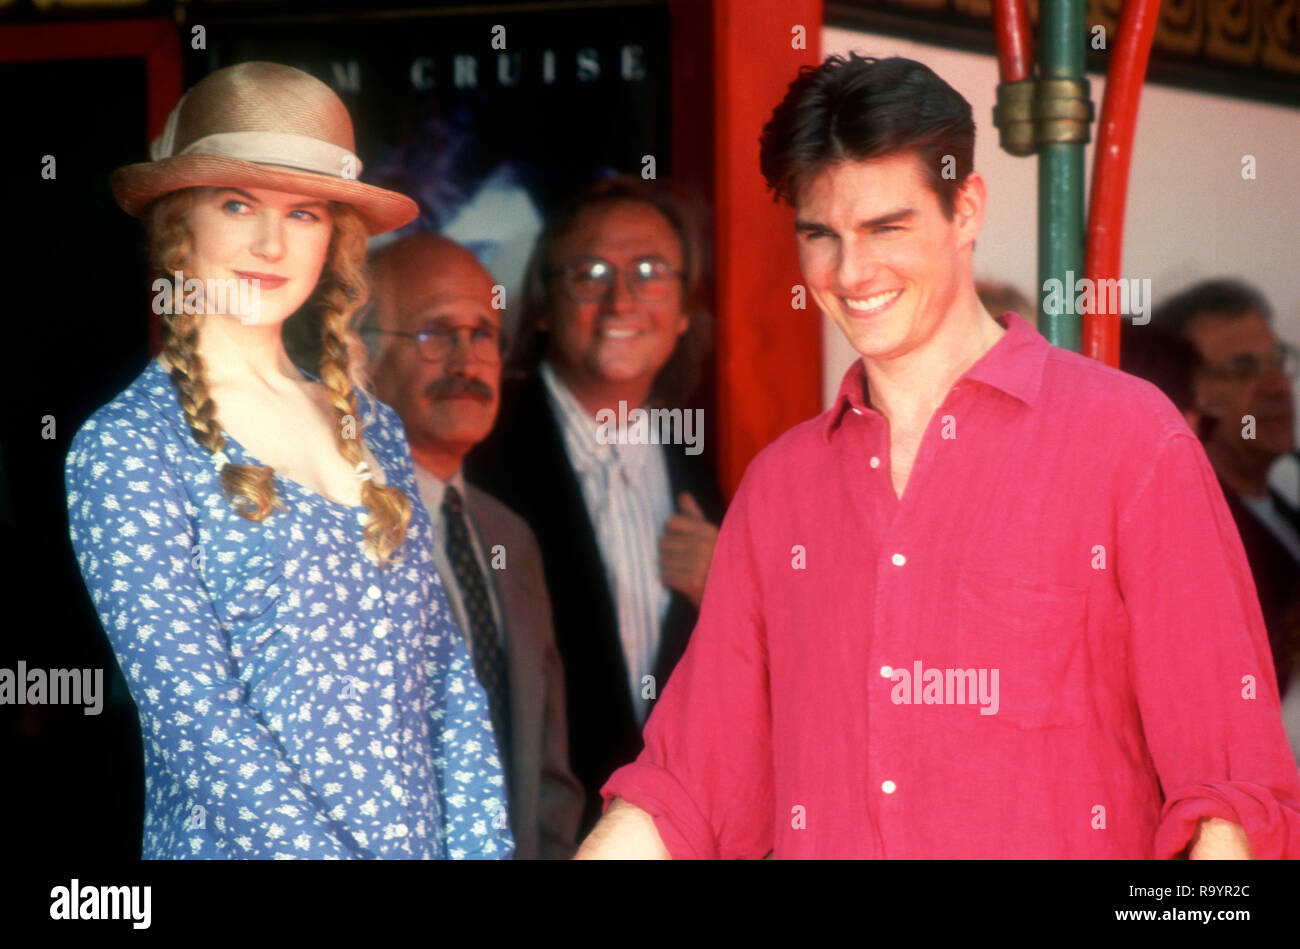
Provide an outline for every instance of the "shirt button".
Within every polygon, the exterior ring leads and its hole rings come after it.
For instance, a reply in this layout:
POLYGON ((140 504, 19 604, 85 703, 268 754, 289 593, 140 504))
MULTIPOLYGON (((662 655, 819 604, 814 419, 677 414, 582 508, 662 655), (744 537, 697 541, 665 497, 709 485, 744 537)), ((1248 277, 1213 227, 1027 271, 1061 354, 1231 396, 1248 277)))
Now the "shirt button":
POLYGON ((869 460, 869 464, 872 469, 878 468, 880 464, 880 460, 877 456, 872 456, 869 460))
POLYGON ((367 596, 371 599, 378 600, 381 596, 381 590, 375 585, 371 585, 367 591, 367 596))
POLYGON ((894 553, 891 558, 891 562, 896 566, 901 566, 905 564, 906 560, 905 556, 900 553, 894 553))
POLYGON ((881 667, 880 673, 883 678, 892 678, 893 670, 891 666, 886 665, 881 667))
POLYGON ((886 794, 891 794, 895 792, 896 788, 896 784, 891 780, 885 780, 881 786, 881 790, 886 794))
POLYGON ((859 415, 863 414, 861 409, 854 407, 853 406, 852 410, 855 414, 859 415))

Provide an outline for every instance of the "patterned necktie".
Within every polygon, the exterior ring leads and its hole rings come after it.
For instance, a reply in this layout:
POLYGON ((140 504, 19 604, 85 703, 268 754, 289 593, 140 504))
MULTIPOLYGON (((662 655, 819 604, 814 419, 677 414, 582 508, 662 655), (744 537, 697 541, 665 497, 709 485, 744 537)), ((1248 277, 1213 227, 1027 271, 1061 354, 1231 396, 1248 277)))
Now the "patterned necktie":
POLYGON ((441 509, 447 529, 447 552, 469 623, 468 638, 476 674, 488 697, 492 722, 504 770, 511 760, 509 731, 510 707, 506 665, 488 597, 485 579, 472 548, 461 496, 454 486, 447 485, 441 509))

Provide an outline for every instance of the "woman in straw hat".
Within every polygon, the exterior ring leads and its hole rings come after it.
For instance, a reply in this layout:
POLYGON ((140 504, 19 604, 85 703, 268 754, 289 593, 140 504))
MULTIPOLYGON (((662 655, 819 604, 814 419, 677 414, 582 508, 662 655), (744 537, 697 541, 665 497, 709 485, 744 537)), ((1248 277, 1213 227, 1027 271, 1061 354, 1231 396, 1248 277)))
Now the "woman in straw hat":
POLYGON ((410 198, 360 183, 351 121, 340 99, 319 80, 288 66, 251 62, 216 71, 193 88, 173 111, 147 162, 117 170, 110 183, 121 207, 145 221, 156 281, 155 310, 164 312, 162 353, 125 390, 91 417, 74 438, 65 467, 71 536, 82 572, 140 711, 146 760, 145 857, 502 857, 511 854, 503 779, 484 694, 461 636, 451 621, 432 558, 432 525, 417 495, 410 455, 397 414, 365 392, 360 343, 348 325, 368 292, 362 272, 367 237, 402 226, 418 212, 410 198), (287 356, 281 330, 319 333, 319 377, 299 371, 287 356))

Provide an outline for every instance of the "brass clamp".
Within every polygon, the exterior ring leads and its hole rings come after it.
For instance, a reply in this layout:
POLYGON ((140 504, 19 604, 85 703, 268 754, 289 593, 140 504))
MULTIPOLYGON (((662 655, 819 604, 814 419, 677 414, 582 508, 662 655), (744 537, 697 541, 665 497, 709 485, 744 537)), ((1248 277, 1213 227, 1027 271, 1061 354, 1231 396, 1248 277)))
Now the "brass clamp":
POLYGON ((999 129, 1001 147, 1011 154, 1021 156, 1033 155, 1041 145, 1052 144, 1087 143, 1090 139, 1090 127, 1094 117, 1094 108, 1090 96, 1088 80, 1042 79, 1026 79, 1019 81, 999 84, 997 88, 997 102, 993 110, 993 123, 999 129))

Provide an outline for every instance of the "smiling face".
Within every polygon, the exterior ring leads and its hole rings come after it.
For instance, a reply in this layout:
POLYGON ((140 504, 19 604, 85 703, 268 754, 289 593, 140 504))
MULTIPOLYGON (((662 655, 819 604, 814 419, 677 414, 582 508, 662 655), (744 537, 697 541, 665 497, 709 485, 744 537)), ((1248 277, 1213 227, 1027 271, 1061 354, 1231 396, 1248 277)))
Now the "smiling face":
POLYGON ((559 270, 598 258, 617 269, 613 287, 602 299, 586 303, 573 299, 559 273, 551 279, 548 357, 560 376, 583 402, 632 397, 638 404, 646 399, 657 374, 668 362, 689 320, 683 312, 683 290, 680 278, 671 280, 663 299, 640 300, 628 289, 627 278, 634 261, 658 260, 679 273, 683 270, 683 251, 671 222, 652 205, 635 201, 613 201, 594 205, 579 213, 568 230, 555 241, 551 256, 552 269, 559 270))
POLYGON ((241 312, 234 304, 222 311, 244 321, 270 325, 279 324, 295 312, 313 293, 327 258, 334 225, 327 204, 319 199, 265 189, 204 187, 197 189, 194 205, 185 217, 193 237, 186 275, 206 281, 259 281, 252 312, 241 312))
POLYGON ((983 216, 983 182, 972 173, 955 198, 953 219, 945 218, 938 199, 927 183, 918 159, 909 152, 867 161, 845 161, 827 167, 812 176, 798 191, 795 205, 797 239, 802 270, 810 295, 839 327, 851 345, 867 362, 895 360, 917 350, 936 337, 969 275, 971 250, 983 216))

